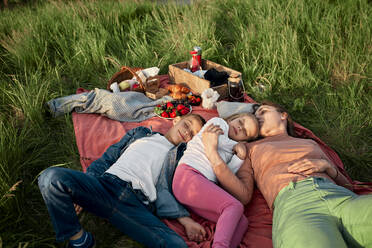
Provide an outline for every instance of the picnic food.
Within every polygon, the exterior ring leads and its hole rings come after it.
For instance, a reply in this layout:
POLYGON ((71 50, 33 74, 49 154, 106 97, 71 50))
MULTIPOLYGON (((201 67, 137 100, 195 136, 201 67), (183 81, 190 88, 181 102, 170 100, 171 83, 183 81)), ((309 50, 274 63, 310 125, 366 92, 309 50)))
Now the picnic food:
POLYGON ((190 91, 190 89, 186 87, 179 84, 174 84, 176 85, 170 85, 166 88, 170 91, 170 94, 169 94, 173 99, 177 100, 182 99, 186 99, 187 95, 190 91))
POLYGON ((168 86, 168 90, 175 93, 180 92, 181 92, 186 94, 190 92, 190 89, 186 87, 179 84, 174 84, 176 85, 170 85, 168 86))
POLYGON ((193 95, 189 95, 187 96, 188 102, 189 103, 191 104, 189 105, 193 105, 195 106, 200 105, 201 101, 201 97, 199 96, 193 95))
POLYGON ((128 82, 124 81, 123 81, 119 83, 119 87, 121 91, 122 91, 126 90, 130 88, 130 84, 128 82))
POLYGON ((178 116, 181 116, 189 114, 191 111, 191 106, 188 105, 181 102, 177 102, 175 101, 173 102, 167 102, 161 105, 160 104, 155 107, 154 111, 157 116, 168 119, 172 119, 178 116))
POLYGON ((181 99, 185 99, 187 96, 186 94, 179 92, 175 92, 177 93, 170 93, 169 96, 170 96, 174 99, 177 100, 181 99))

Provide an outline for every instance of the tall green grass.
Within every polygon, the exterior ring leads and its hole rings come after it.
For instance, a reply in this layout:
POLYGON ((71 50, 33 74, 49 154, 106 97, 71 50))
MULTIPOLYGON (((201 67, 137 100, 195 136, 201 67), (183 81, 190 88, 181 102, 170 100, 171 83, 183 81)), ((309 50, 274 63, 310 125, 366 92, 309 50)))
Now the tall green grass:
MULTIPOLYGON (((57 247, 47 212, 37 187, 37 175, 48 166, 63 166, 80 169, 79 160, 70 114, 54 120, 45 114, 44 103, 52 98, 73 94, 78 87, 90 89, 94 87, 105 88, 107 81, 120 65, 146 67, 159 66, 162 74, 167 73, 168 65, 189 59, 188 51, 195 45, 203 47, 203 57, 242 72, 247 93, 258 101, 266 99, 283 104, 290 112, 296 121, 307 127, 338 152, 352 178, 363 181, 372 181, 372 134, 371 59, 372 45, 371 40, 372 8, 368 0, 309 0, 286 1, 217 0, 213 1, 195 1, 191 4, 137 1, 38 1, 1 10, 0 19, 0 236, 0 247, 57 247)), ((103 220, 85 214, 82 218, 82 224, 95 233, 100 247, 139 247, 140 245, 123 236, 103 220)))

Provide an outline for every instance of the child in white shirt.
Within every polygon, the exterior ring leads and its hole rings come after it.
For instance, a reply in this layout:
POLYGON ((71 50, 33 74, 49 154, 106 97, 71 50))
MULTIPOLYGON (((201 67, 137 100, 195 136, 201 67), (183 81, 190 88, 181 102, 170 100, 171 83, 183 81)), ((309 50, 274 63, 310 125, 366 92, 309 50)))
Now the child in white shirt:
POLYGON ((244 208, 241 202, 240 202, 223 189, 216 185, 218 182, 212 167, 205 153, 202 138, 202 134, 210 124, 218 125, 222 129, 223 133, 218 137, 218 153, 233 173, 237 172, 246 157, 246 149, 243 141, 248 141, 257 138, 259 130, 257 119, 251 113, 243 113, 230 116, 225 120, 217 117, 210 119, 193 139, 189 142, 176 170, 173 181, 173 192, 175 196, 180 202, 199 215, 216 223, 216 229, 214 237, 213 247, 236 247, 240 242, 248 226, 248 221, 243 213, 244 208))

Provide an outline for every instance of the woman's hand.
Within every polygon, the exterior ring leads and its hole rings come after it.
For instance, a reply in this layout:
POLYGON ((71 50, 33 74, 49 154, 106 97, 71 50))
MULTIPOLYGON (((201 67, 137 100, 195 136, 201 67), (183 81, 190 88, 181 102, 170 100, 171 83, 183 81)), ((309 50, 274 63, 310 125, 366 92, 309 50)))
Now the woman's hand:
POLYGON ((298 173, 306 175, 310 175, 310 174, 319 172, 323 172, 327 173, 330 177, 334 178, 336 176, 337 170, 337 169, 332 166, 329 161, 328 161, 324 159, 305 159, 298 161, 291 164, 288 168, 288 172, 293 173, 298 173))
POLYGON ((217 125, 209 124, 204 130, 202 134, 202 140, 207 158, 208 158, 212 165, 212 166, 216 166, 222 162, 223 162, 218 153, 218 136, 222 134, 223 134, 223 130, 217 125))
POLYGON ((328 176, 332 178, 335 182, 337 184, 347 188, 351 190, 353 189, 351 184, 349 180, 341 173, 340 173, 338 169, 327 160, 323 159, 305 159, 300 161, 299 161, 292 164, 288 167, 288 172, 295 173, 300 173, 305 175, 309 175, 312 173, 319 172, 323 172, 328 174, 328 176))

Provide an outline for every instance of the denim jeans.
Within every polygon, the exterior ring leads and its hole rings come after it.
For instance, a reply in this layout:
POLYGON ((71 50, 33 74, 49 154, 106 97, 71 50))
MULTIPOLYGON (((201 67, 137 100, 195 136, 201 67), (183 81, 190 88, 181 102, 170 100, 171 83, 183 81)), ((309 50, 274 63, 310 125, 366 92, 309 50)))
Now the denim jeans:
POLYGON ((280 191, 274 202, 273 229, 273 246, 283 248, 287 247, 306 248, 336 247, 340 248, 353 247, 372 247, 372 195, 357 195, 351 191, 335 184, 328 179, 315 177, 308 177, 310 178, 297 182, 292 182, 280 191))
POLYGON ((183 239, 152 214, 148 206, 142 203, 136 191, 131 186, 131 184, 124 181, 113 175, 106 173, 99 177, 88 175, 82 172, 60 167, 53 167, 45 170, 39 177, 39 187, 49 212, 56 235, 57 241, 62 241, 69 238, 78 232, 81 228, 79 221, 74 209, 73 203, 78 204, 86 210, 96 215, 107 219, 121 231, 125 234, 149 247, 188 247, 183 239))

